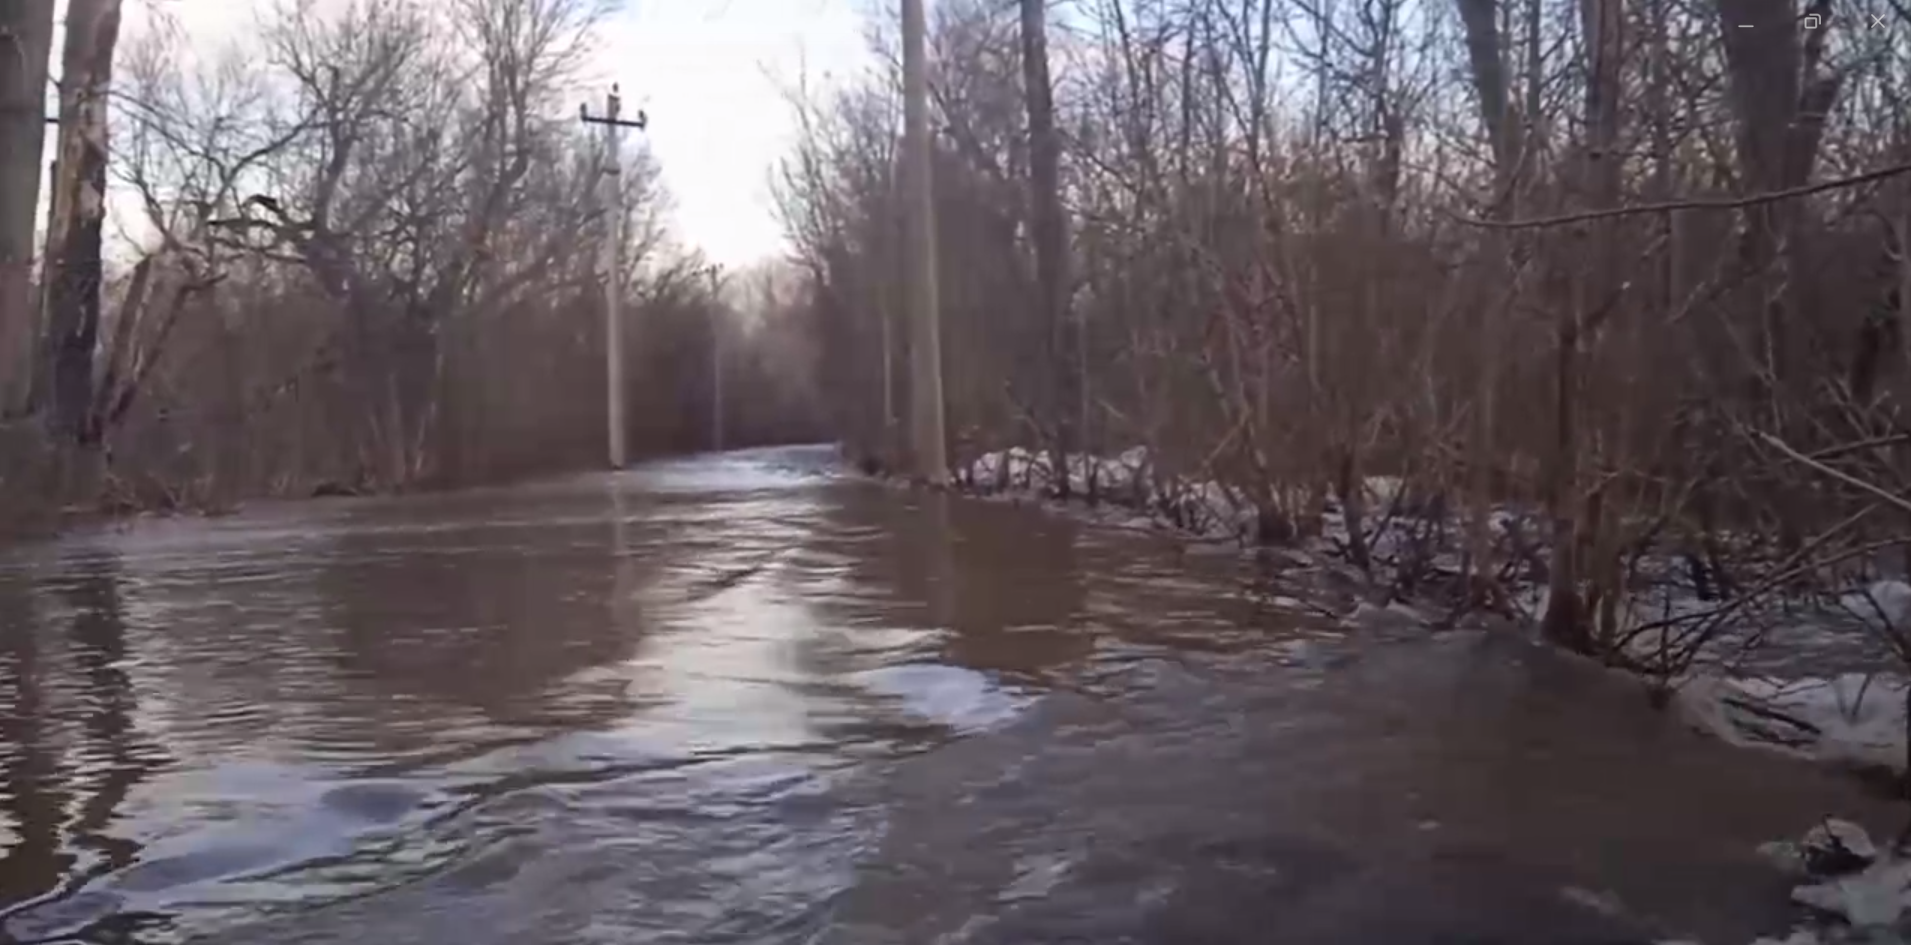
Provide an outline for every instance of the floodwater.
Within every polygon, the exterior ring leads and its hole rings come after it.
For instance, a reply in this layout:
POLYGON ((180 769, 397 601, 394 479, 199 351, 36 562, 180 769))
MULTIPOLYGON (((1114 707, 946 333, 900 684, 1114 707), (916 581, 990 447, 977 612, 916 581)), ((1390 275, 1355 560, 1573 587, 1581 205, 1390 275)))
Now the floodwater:
POLYGON ((1783 884, 1753 849, 1835 812, 1883 823, 1886 813, 1843 778, 1702 740, 1650 708, 1639 687, 1506 637, 1348 629, 1290 598, 1250 589, 1235 561, 1183 554, 1173 543, 1022 508, 884 488, 833 474, 827 448, 732 453, 503 490, 262 507, 226 520, 143 523, 9 551, 0 561, 0 942, 549 943, 1619 943, 1683 934, 1729 943, 1788 924, 1783 884))

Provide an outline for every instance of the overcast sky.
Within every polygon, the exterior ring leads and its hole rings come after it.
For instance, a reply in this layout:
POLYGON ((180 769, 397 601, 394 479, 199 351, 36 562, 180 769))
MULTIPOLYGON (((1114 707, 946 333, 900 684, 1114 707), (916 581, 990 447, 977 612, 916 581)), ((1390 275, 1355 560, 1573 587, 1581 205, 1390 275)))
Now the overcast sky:
MULTIPOLYGON (((792 83, 806 71, 814 79, 857 71, 869 60, 863 44, 864 15, 873 0, 626 0, 604 28, 596 72, 606 87, 611 80, 621 84, 627 109, 640 106, 649 113, 651 128, 643 134, 657 159, 674 202, 674 227, 682 242, 726 266, 738 267, 784 251, 768 184, 774 164, 787 150, 794 123, 779 85, 792 83)), ((250 0, 127 0, 123 40, 146 30, 152 8, 176 17, 195 44, 230 40, 255 22, 250 0)), ((602 87, 593 94, 593 111, 601 105, 602 87)))
POLYGON ((626 100, 645 107, 652 123, 647 136, 676 204, 677 229, 684 240, 728 267, 783 251, 780 230, 774 216, 768 179, 776 161, 786 153, 795 125, 781 86, 794 83, 806 68, 812 76, 858 69, 865 60, 862 13, 868 0, 629 0, 606 34, 607 59, 602 71, 621 82, 626 100))

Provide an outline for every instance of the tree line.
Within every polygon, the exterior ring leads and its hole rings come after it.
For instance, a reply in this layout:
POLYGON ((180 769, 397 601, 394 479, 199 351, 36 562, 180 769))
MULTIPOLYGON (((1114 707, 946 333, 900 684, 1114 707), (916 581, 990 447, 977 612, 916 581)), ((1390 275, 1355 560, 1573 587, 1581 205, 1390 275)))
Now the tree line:
MULTIPOLYGON (((1911 101, 1911 9, 1887 0, 1268 0, 943 0, 930 27, 936 245, 954 462, 1009 445, 1036 446, 1061 467, 1070 455, 1145 447, 1158 476, 1215 482, 1256 521, 1248 540, 1271 544, 1306 536, 1330 505, 1347 519, 1346 558, 1401 583, 1436 577, 1461 606, 1502 606, 1511 585, 1546 585, 1545 630, 1575 650, 1612 653, 1624 628, 1616 609, 1642 583, 1645 563, 1671 556, 1700 597, 1718 601, 1911 566, 1911 429, 1911 101), (1376 521, 1414 503, 1449 510, 1424 537, 1378 548, 1376 521), (1375 474, 1406 481, 1396 502, 1375 503, 1360 485, 1375 474)), ((898 419, 910 414, 909 332, 899 323, 897 141, 901 93, 893 23, 872 36, 882 65, 848 86, 792 96, 803 135, 779 173, 780 206, 807 281, 800 313, 823 341, 821 381, 832 422, 876 464, 896 461, 898 419)))
MULTIPOLYGON (((17 523, 65 506, 218 508, 246 496, 394 490, 488 480, 602 463, 605 422, 604 244, 622 240, 629 440, 638 454, 706 447, 712 431, 711 351, 762 274, 721 284, 703 258, 672 240, 657 166, 641 147, 621 160, 620 205, 606 207, 601 184, 610 156, 576 119, 598 27, 613 8, 600 0, 361 0, 339 5, 278 4, 224 48, 196 47, 166 22, 120 43, 120 0, 69 0, 64 47, 52 57, 53 0, 22 0, 0 12, 0 438, 0 500, 17 523), (54 136, 56 160, 41 168, 45 135, 54 136), (48 206, 41 242, 36 211, 48 206)), ((812 423, 799 379, 753 353, 753 345, 800 343, 771 323, 728 351, 730 400, 777 416, 732 426, 754 438, 805 431, 812 423)))

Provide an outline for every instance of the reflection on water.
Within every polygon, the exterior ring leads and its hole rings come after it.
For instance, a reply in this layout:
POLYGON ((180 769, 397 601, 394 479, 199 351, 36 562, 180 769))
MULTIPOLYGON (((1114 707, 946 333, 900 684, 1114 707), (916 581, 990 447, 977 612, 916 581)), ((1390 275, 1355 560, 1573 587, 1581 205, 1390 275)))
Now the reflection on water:
MULTIPOLYGON (((47 715, 39 635, 15 630, 0 636, 5 656, 4 667, 8 711, 1 714, 0 763, 4 763, 4 795, 7 811, 5 859, 0 861, 0 892, 10 901, 27 899, 47 892, 73 859, 62 850, 59 831, 66 818, 67 801, 59 792, 60 777, 46 728, 47 715)), ((31 627, 37 623, 32 601, 14 581, 0 582, 0 615, 8 628, 31 627)))
POLYGON ((1750 846, 1831 810, 1865 810, 1849 787, 1793 766, 1719 749, 1668 726, 1627 686, 1507 642, 1364 642, 1243 586, 1230 561, 1185 561, 1170 544, 1001 505, 879 488, 829 475, 824 451, 780 450, 655 464, 624 473, 449 495, 272 507, 222 522, 161 522, 8 553, 0 574, 0 941, 422 942, 1155 942, 1524 940, 1621 941, 1644 930, 1739 934, 1773 921, 1750 846), (1616 895, 1631 913, 1600 917, 1558 893, 1568 885, 1616 895))
POLYGON ((4 626, 7 711, 0 714, 5 740, 0 745, 0 786, 4 786, 10 836, 0 866, 0 902, 35 902, 53 898, 94 878, 125 869, 135 862, 141 844, 113 830, 113 821, 132 790, 166 762, 162 751, 135 729, 135 694, 127 666, 127 642, 117 557, 108 551, 72 554, 36 599, 16 574, 0 577, 0 626, 4 626))

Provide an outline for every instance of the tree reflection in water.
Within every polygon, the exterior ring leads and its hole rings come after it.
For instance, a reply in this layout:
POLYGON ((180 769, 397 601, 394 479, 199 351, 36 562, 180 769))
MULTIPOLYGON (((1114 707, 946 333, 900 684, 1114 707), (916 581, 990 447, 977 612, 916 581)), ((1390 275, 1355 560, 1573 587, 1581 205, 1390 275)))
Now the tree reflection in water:
POLYGON ((93 878, 132 864, 140 850, 137 840, 114 833, 115 822, 132 791, 167 763, 164 753, 138 730, 136 693, 128 671, 127 623, 122 599, 120 561, 113 553, 89 552, 68 560, 61 578, 36 585, 22 574, 0 576, 0 625, 10 630, 0 637, 0 663, 4 668, 0 707, 0 785, 14 840, 0 859, 0 905, 9 906, 70 894, 93 878))

